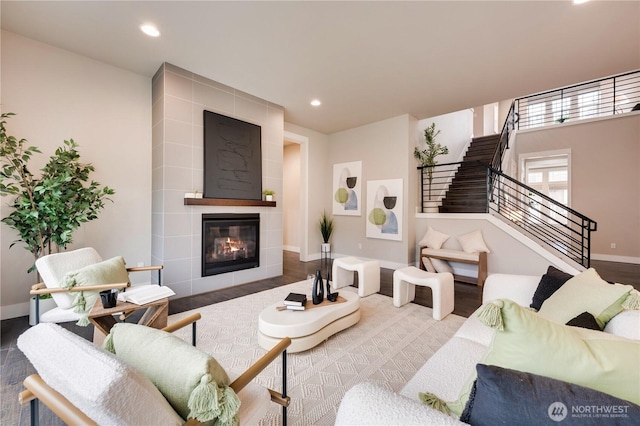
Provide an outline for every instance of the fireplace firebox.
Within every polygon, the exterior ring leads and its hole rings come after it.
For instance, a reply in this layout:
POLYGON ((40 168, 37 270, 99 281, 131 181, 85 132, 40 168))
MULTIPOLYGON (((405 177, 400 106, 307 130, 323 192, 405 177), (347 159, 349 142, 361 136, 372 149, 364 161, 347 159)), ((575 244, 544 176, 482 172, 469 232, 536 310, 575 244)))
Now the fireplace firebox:
POLYGON ((260 214, 202 214, 202 277, 246 269, 259 267, 260 214))

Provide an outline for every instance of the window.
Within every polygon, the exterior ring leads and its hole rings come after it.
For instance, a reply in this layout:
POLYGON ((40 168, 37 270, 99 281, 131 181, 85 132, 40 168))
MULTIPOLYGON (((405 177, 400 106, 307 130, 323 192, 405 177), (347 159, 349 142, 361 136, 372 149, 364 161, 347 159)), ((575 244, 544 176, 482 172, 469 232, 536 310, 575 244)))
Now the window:
POLYGON ((528 106, 528 127, 538 127, 544 125, 545 107, 544 101, 539 103, 533 104, 528 106))
POLYGON ((598 115, 599 96, 599 91, 593 91, 578 95, 578 100, 579 118, 585 118, 594 117, 598 115))
POLYGON ((569 114, 571 103, 571 97, 554 100, 552 102, 552 114, 554 122, 563 122, 569 118, 569 114))
MULTIPOLYGON (((569 171, 568 154, 530 158, 524 160, 525 182, 527 185, 563 205, 568 206, 569 202, 569 171)), ((548 201, 543 198, 532 193, 529 199, 529 208, 531 216, 535 217, 541 220, 546 220, 550 223, 558 223, 567 224, 567 210, 548 201)))

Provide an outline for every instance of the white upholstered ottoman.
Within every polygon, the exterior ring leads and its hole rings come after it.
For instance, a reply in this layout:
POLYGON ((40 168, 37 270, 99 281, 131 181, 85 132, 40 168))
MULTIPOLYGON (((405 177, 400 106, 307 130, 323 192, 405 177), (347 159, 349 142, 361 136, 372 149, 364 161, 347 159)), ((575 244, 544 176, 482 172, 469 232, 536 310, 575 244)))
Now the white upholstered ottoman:
POLYGON ((415 285, 430 287, 432 291, 433 305, 433 318, 439 321, 454 311, 454 281, 452 273, 432 273, 410 266, 394 271, 393 277, 393 302, 394 306, 399 307, 412 301, 415 299, 415 285))
POLYGON ((380 288, 380 269, 378 260, 362 260, 355 257, 336 258, 333 262, 332 269, 332 287, 336 289, 353 284, 353 273, 358 272, 358 293, 360 297, 365 297, 371 294, 379 292, 380 288))

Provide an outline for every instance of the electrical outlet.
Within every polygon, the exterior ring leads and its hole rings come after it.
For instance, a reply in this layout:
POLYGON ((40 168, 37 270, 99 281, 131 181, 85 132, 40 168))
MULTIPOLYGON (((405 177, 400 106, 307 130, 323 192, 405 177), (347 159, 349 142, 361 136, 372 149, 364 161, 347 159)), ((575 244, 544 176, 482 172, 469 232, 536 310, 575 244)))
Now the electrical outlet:
POLYGON ((358 249, 360 249, 361 251, 362 247, 362 243, 358 243, 358 249))
POLYGON ((616 243, 611 243, 610 247, 612 248, 610 249, 616 249, 616 243))
POLYGON ((137 265, 138 267, 142 267, 144 266, 144 262, 138 262, 137 265))

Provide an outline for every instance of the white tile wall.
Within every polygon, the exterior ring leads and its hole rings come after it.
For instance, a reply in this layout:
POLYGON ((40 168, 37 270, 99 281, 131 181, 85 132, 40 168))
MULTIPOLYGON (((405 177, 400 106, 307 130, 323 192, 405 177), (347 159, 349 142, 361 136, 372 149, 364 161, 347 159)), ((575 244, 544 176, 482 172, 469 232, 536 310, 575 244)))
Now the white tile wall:
POLYGON ((163 283, 170 287, 181 297, 241 284, 282 274, 282 254, 283 234, 281 202, 276 208, 251 207, 184 206, 184 193, 203 190, 203 136, 202 117, 204 109, 260 125, 262 129, 263 187, 275 190, 277 194, 282 194, 282 161, 284 126, 284 111, 282 107, 198 75, 170 64, 163 64, 154 77, 152 84, 153 115, 153 135, 152 260, 164 265, 163 283), (259 212, 261 217, 261 236, 260 267, 256 268, 208 277, 201 277, 201 214, 206 213, 251 213, 259 212))

